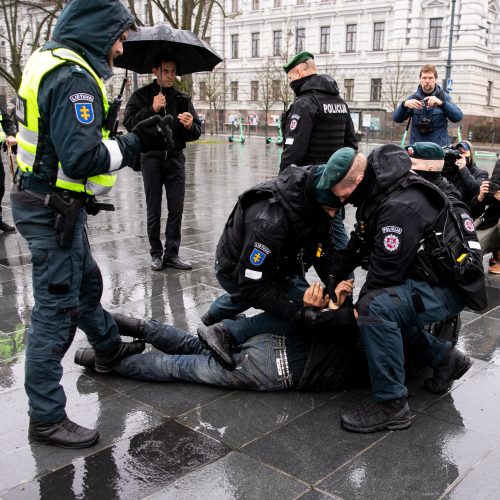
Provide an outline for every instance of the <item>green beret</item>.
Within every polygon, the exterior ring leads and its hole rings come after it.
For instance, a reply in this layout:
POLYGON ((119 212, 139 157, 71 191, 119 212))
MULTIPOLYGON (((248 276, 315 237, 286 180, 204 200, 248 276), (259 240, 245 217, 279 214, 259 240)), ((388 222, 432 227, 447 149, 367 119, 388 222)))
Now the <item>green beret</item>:
POLYGON ((335 152, 324 166, 321 177, 316 178, 314 183, 315 187, 317 200, 322 204, 334 207, 336 205, 330 205, 322 200, 323 200, 330 196, 334 196, 331 192, 331 188, 336 184, 341 181, 349 170, 357 153, 354 149, 348 147, 344 147, 335 152))
POLYGON ((304 51, 297 54, 286 63, 283 67, 283 68, 286 74, 287 73, 299 64, 306 61, 310 59, 314 59, 314 55, 312 53, 305 51, 304 51))
POLYGON ((411 158, 427 160, 444 160, 444 155, 443 151, 441 147, 435 143, 431 142, 418 142, 406 147, 407 153, 411 158))

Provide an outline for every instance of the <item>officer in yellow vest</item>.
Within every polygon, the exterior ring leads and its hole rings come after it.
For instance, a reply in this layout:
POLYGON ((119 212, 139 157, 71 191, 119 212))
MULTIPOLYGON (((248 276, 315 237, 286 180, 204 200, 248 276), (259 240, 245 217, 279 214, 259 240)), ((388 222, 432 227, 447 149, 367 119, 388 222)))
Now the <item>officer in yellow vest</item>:
POLYGON ((63 370, 60 362, 72 341, 77 327, 84 331, 96 352, 96 371, 111 372, 121 358, 143 351, 143 342, 122 343, 114 319, 101 305, 102 285, 101 273, 91 254, 85 230, 86 214, 93 196, 108 192, 114 184, 117 170, 130 164, 139 153, 170 147, 172 134, 167 121, 157 118, 140 122, 128 135, 112 138, 103 126, 109 106, 101 79, 111 76, 113 59, 123 52, 123 42, 134 27, 134 17, 120 0, 73 0, 66 5, 55 27, 52 39, 32 55, 25 68, 15 108, 19 126, 18 147, 19 182, 11 194, 13 219, 19 232, 27 241, 31 252, 33 269, 34 304, 26 349, 25 386, 29 401, 29 438, 31 442, 49 444, 69 448, 83 448, 93 445, 99 438, 98 431, 80 426, 68 419, 65 410, 66 397, 60 383, 63 370))
MULTIPOLYGON (((10 116, 4 109, 0 107, 0 143, 5 151, 7 145, 13 147, 17 143, 15 138, 16 132, 16 128, 10 116)), ((3 221, 1 204, 5 193, 5 172, 1 156, 0 158, 0 231, 7 232, 15 231, 15 228, 3 221)))

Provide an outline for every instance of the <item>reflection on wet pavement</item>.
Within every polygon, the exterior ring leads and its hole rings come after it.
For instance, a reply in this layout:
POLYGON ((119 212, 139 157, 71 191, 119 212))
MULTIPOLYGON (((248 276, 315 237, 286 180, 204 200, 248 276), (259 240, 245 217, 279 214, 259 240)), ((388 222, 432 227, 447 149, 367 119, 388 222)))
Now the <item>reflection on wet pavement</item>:
MULTIPOLYGON (((403 432, 361 436, 342 432, 338 423, 339 412, 362 399, 369 399, 369 392, 257 394, 180 383, 150 384, 88 372, 72 363, 76 348, 89 345, 80 330, 63 361, 64 373, 62 382, 68 398, 67 413, 84 426, 97 427, 102 437, 95 447, 85 450, 65 450, 27 444, 27 402, 23 387, 23 360, 32 303, 31 262, 27 246, 18 234, 0 234, 0 441, 0 498, 162 498, 316 498, 441 498, 492 498, 500 486, 500 433, 498 426, 500 399, 500 278, 492 276, 488 292, 491 305, 481 314, 465 311, 459 347, 476 359, 473 369, 447 395, 437 396, 422 391, 420 378, 410 382, 410 403, 415 414, 411 428, 403 432)), ((167 270, 151 272, 143 189, 140 175, 128 169, 120 173, 117 186, 103 202, 115 203, 117 211, 89 218, 89 236, 94 256, 100 266, 104 281, 103 305, 110 310, 167 321, 194 333, 201 323, 199 317, 221 292, 212 269, 214 252, 222 227, 240 192, 276 174, 280 149, 257 138, 243 144, 192 144, 187 147, 187 184, 181 258, 192 261, 193 271, 167 270)), ((6 194, 3 213, 7 222, 11 222, 9 198, 6 194)), ((347 210, 347 225, 353 225, 354 212, 347 210)), ((356 276, 362 284, 363 271, 356 276)), ((162 216, 166 222, 166 204, 162 216)))

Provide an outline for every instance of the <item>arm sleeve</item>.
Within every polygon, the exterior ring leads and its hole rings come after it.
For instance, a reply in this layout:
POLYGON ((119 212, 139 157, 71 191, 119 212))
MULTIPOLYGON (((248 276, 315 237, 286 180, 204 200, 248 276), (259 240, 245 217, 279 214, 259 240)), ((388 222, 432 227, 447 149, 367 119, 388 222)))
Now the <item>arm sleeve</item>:
POLYGON ((284 142, 280 165, 280 172, 292 164, 300 165, 307 151, 311 133, 314 125, 314 120, 317 110, 317 104, 309 99, 301 98, 294 103, 287 117, 287 120, 283 128, 284 132, 284 142))
POLYGON ((473 175, 473 173, 466 166, 458 171, 465 187, 467 198, 470 198, 478 194, 480 186, 483 181, 488 179, 488 173, 485 171, 482 172, 477 169, 477 176, 473 175))
POLYGON ((183 137, 186 142, 190 142, 199 139, 201 132, 201 123, 198 116, 191 99, 189 99, 188 109, 189 113, 193 116, 193 121, 192 125, 190 129, 185 129, 181 124, 182 133, 183 137))
POLYGON ((2 126, 3 130, 7 136, 15 136, 17 132, 16 127, 9 114, 5 113, 2 110, 2 126))
POLYGON ((377 219, 372 252, 370 256, 366 281, 367 289, 377 289, 402 283, 406 277, 406 273, 414 261, 425 225, 418 212, 405 203, 397 202, 389 203, 383 205, 377 219))
POLYGON ((455 123, 460 122, 463 118, 463 113, 457 105, 452 102, 451 96, 445 93, 444 99, 444 103, 441 109, 445 115, 451 122, 455 123))
POLYGON ((412 114, 412 110, 408 109, 409 108, 404 107, 404 103, 406 100, 414 98, 414 96, 412 95, 407 97, 404 101, 402 101, 394 111, 393 114, 393 118, 394 122, 399 123, 401 123, 408 119, 412 114))
POLYGON ((346 147, 350 147, 356 150, 358 149, 358 142, 356 138, 355 131, 352 119, 350 113, 350 109, 349 111, 349 115, 347 120, 345 133, 344 138, 344 146, 346 147))
POLYGON ((471 216, 475 219, 481 216, 484 212, 486 208, 486 196, 482 203, 479 201, 477 195, 471 200, 470 205, 470 210, 471 216))
POLYGON ((104 119, 104 111, 101 92, 96 81, 87 72, 68 66, 63 66, 46 77, 42 84, 38 97, 42 123, 47 129, 44 133, 49 133, 56 154, 66 175, 71 178, 78 179, 89 177, 109 172, 127 164, 130 155, 137 155, 140 151, 140 141, 134 134, 120 141, 110 140, 103 140, 101 126, 104 119), (87 123, 78 116, 79 110, 78 104, 83 104, 93 118, 87 123), (88 96, 86 101, 79 102, 77 95, 88 96))
POLYGON ((131 96, 125 109, 123 123, 127 131, 131 131, 137 123, 156 114, 152 106, 152 102, 146 102, 144 97, 136 90, 131 96))
POLYGON ((286 231, 282 229, 260 222, 260 223, 248 225, 245 238, 245 242, 241 255, 239 265, 238 285, 242 295, 251 306, 277 315, 292 320, 299 314, 301 307, 294 304, 289 298, 285 290, 278 287, 280 258, 283 250, 286 246, 286 231))

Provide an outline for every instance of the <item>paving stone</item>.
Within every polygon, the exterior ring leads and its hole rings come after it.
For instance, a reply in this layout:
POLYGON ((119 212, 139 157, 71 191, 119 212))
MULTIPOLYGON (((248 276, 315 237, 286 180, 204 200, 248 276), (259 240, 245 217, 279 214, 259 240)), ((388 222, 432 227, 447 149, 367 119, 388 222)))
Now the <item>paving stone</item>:
POLYGON ((459 349, 464 351, 471 356, 486 361, 490 361, 500 354, 500 319, 484 316, 482 316, 462 327, 457 346, 459 349))

